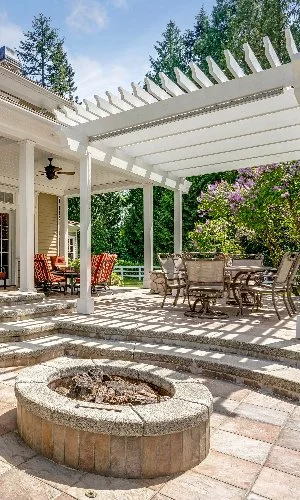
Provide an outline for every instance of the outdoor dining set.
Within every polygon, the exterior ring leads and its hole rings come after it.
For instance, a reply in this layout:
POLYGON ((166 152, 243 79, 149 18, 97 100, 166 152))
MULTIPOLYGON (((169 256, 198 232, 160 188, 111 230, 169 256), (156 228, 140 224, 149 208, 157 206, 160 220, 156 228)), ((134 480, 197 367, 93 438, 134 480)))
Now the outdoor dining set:
POLYGON ((300 253, 287 252, 283 256, 277 269, 272 268, 264 265, 262 255, 237 256, 229 256, 222 253, 199 253, 191 253, 169 254, 158 254, 158 258, 164 278, 164 295, 162 305, 163 308, 168 294, 174 295, 173 305, 176 305, 180 294, 183 295, 183 301, 187 300, 188 308, 185 312, 185 316, 214 317, 227 317, 228 313, 213 309, 217 299, 226 298, 226 304, 232 304, 236 306, 238 315, 243 315, 244 308, 250 306, 252 310, 262 308, 262 297, 266 295, 270 296, 278 319, 281 319, 277 302, 278 296, 282 296, 284 304, 290 317, 297 311, 292 297, 295 284, 299 278, 297 274, 300 267, 300 253))
MULTIPOLYGON (((46 255, 41 253, 34 256, 34 265, 35 283, 38 288, 42 288, 45 294, 49 294, 53 289, 62 291, 65 295, 70 288, 71 295, 80 291, 80 273, 79 268, 69 267, 63 256, 50 256, 51 267, 46 255)), ((92 293, 96 293, 101 289, 105 289, 109 287, 110 278, 117 258, 115 254, 104 253, 97 255, 92 255, 91 260, 91 287, 92 293)))

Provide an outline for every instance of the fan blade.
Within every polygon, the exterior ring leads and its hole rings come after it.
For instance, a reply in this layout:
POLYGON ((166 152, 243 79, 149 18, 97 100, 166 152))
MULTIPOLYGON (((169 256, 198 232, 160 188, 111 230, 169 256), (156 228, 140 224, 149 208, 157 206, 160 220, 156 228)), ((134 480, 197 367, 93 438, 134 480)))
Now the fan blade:
POLYGON ((54 172, 58 172, 57 173, 63 169, 60 167, 55 167, 53 168, 54 172))
POLYGON ((69 175, 75 175, 75 172, 57 172, 57 174, 62 175, 60 174, 69 175))

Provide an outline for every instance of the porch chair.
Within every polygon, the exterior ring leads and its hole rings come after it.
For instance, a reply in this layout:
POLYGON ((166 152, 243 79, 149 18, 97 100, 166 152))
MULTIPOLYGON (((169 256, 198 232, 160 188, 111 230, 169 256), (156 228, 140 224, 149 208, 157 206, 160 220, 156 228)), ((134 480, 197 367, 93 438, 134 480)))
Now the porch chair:
POLYGON ((42 289, 47 296, 54 288, 58 288, 61 292, 62 288, 65 294, 66 292, 66 281, 64 276, 59 276, 52 273, 47 258, 45 254, 35 254, 34 259, 34 277, 36 286, 42 289))
POLYGON ((224 279, 225 267, 225 256, 221 254, 211 258, 196 258, 187 254, 182 256, 186 272, 186 282, 187 280, 186 291, 190 311, 186 311, 184 315, 191 316, 198 315, 204 317, 212 318, 218 316, 228 317, 226 313, 212 310, 210 303, 215 303, 216 299, 224 297, 225 289, 224 279), (196 307, 199 302, 201 304, 199 312, 196 311, 196 307))
POLYGON ((281 294, 285 306, 289 316, 292 316, 294 306, 291 298, 291 287, 299 266, 299 254, 294 254, 290 252, 286 252, 282 258, 276 274, 274 276, 273 283, 250 284, 252 283, 241 283, 239 290, 240 315, 243 315, 242 302, 242 297, 244 293, 250 294, 253 298, 253 303, 252 312, 255 306, 257 311, 262 304, 262 295, 271 295, 273 305, 277 316, 279 320, 281 319, 276 302, 276 296, 281 294), (292 313, 290 310, 291 306, 292 313))
POLYGON ((57 270, 59 271, 62 270, 64 271, 68 266, 67 264, 64 256, 50 256, 52 271, 57 270))
POLYGON ((181 254, 175 254, 159 253, 157 255, 158 259, 164 278, 164 297, 162 302, 161 307, 164 307, 165 301, 168 293, 172 293, 176 289, 176 294, 173 302, 173 306, 176 305, 179 297, 180 291, 183 290, 184 294, 184 298, 183 303, 185 300, 185 290, 186 286, 185 271, 183 263, 181 254))

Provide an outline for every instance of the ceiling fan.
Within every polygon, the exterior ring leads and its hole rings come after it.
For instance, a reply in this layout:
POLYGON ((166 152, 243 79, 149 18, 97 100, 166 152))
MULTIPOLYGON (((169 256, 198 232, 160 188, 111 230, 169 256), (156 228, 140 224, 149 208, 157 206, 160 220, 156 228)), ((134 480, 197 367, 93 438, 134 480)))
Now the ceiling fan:
POLYGON ((73 175, 76 173, 74 172, 64 171, 63 172, 61 167, 57 167, 53 165, 52 164, 53 158, 48 158, 49 162, 49 166, 48 164, 44 169, 46 171, 42 172, 41 171, 41 175, 45 175, 49 180, 58 179, 58 175, 64 174, 65 175, 73 175))

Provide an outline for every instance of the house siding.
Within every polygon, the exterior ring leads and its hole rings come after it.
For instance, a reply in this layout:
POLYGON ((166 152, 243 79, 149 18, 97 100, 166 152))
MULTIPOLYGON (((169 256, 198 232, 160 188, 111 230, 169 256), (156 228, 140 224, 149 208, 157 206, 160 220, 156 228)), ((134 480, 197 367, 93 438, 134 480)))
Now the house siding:
POLYGON ((46 254, 49 258, 52 255, 58 255, 58 203, 57 196, 41 193, 40 192, 38 200, 38 252, 46 254))

